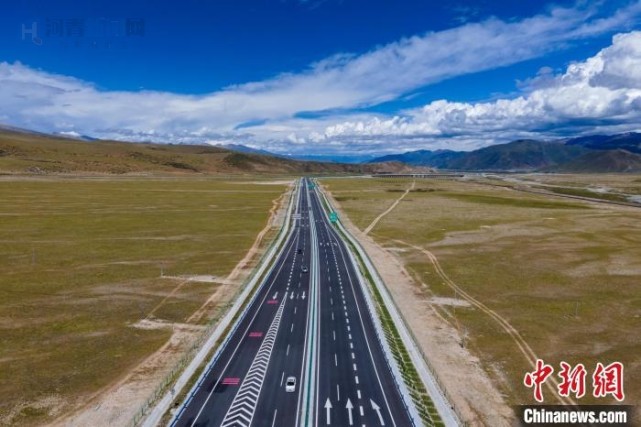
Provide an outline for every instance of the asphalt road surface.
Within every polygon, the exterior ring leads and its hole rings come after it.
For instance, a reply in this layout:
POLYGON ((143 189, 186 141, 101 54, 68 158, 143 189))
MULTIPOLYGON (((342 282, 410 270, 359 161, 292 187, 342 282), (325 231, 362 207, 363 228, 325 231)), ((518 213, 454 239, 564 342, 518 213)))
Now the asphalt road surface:
POLYGON ((345 244, 323 211, 320 200, 310 181, 304 179, 299 194, 292 231, 272 269, 262 284, 244 316, 238 320, 230 337, 209 370, 205 372, 173 421, 173 426, 265 426, 269 427, 310 426, 413 426, 374 330, 374 326, 345 244), (295 392, 286 392, 285 383, 288 376, 296 377, 295 392))

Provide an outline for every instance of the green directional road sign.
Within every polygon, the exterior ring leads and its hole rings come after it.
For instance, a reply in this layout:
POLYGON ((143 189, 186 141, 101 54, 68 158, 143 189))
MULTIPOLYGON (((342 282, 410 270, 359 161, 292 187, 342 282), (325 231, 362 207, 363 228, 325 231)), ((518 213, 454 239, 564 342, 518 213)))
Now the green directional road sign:
POLYGON ((338 220, 338 216, 336 212, 331 212, 329 217, 331 222, 334 223, 336 223, 338 220))

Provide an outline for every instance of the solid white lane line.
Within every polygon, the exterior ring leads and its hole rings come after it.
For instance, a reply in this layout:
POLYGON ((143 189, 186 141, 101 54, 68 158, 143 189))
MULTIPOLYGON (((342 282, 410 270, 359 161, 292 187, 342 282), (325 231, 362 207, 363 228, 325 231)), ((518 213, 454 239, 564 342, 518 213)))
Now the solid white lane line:
POLYGON ((277 408, 274 412, 273 420, 272 425, 272 427, 273 427, 277 424, 274 423, 276 422, 277 408))
POLYGON ((340 401, 340 387, 337 383, 336 387, 337 391, 337 400, 340 401))

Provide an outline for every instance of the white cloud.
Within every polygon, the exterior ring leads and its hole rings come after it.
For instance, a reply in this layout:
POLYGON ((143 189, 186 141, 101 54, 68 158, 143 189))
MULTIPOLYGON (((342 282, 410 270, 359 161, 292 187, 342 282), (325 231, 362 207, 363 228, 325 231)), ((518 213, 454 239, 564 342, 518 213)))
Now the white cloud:
POLYGON ((320 142, 324 139, 365 140, 377 139, 383 143, 393 138, 417 139, 437 146, 445 142, 439 137, 449 137, 448 143, 451 148, 451 140, 459 143, 456 149, 475 148, 486 143, 521 137, 547 135, 554 136, 569 132, 593 131, 598 124, 602 130, 637 130, 641 128, 641 31, 615 35, 611 45, 586 61, 570 65, 564 74, 550 77, 549 70, 543 70, 544 82, 536 85, 526 85, 531 90, 513 99, 501 99, 490 102, 471 103, 451 102, 443 100, 433 102, 421 108, 405 111, 403 115, 382 119, 378 117, 363 121, 347 121, 329 126, 315 139, 320 142))
MULTIPOLYGON (((359 136, 363 141, 352 141, 357 150, 373 147, 375 143, 362 139, 390 135, 414 138, 497 128, 505 130, 511 122, 518 129, 525 128, 545 108, 563 111, 573 106, 585 115, 611 114, 613 108, 625 109, 630 104, 620 100, 607 103, 607 112, 598 109, 595 103, 582 96, 574 100, 568 84, 555 82, 558 92, 567 91, 567 96, 555 98, 536 91, 524 98, 484 104, 433 103, 419 111, 410 111, 405 117, 353 116, 346 120, 345 113, 316 119, 302 119, 295 116, 301 112, 349 109, 395 99, 418 88, 456 76, 512 64, 543 55, 569 42, 599 35, 624 27, 641 15, 641 2, 637 1, 605 18, 598 18, 591 10, 556 8, 545 14, 514 22, 506 22, 494 19, 404 39, 360 55, 340 54, 315 63, 306 71, 296 74, 283 74, 266 81, 243 84, 202 96, 193 96, 151 91, 130 92, 101 90, 91 83, 34 69, 21 64, 0 63, 0 122, 43 131, 74 132, 95 136, 124 139, 182 142, 231 141, 281 141, 282 147, 326 146, 332 149, 348 145, 347 136, 359 136), (258 120, 264 124, 238 129, 239 124, 258 120)), ((608 65, 596 79, 605 81, 589 95, 601 100, 611 95, 615 84, 630 88, 632 75, 626 71, 638 61, 638 57, 630 64, 608 65)), ((619 58, 631 49, 617 43, 623 53, 609 52, 619 58)))

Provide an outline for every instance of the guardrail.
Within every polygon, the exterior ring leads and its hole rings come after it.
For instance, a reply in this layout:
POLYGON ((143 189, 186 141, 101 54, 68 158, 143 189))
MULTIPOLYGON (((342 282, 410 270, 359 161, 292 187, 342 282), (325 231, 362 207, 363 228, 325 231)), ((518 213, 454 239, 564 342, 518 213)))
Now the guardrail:
MULTIPOLYGON (((248 308, 252 305, 260 288, 254 289, 261 278, 270 273, 274 267, 273 259, 287 236, 291 235, 292 211, 300 196, 300 183, 297 183, 290 197, 285 218, 277 236, 270 244, 259 260, 253 272, 233 298, 234 303, 228 306, 227 312, 221 320, 220 315, 209 321, 207 329, 199 337, 188 351, 179 361, 166 377, 162 380, 146 402, 141 406, 132 419, 130 426, 135 427, 142 425, 146 427, 153 427, 158 425, 170 407, 176 396, 180 395, 184 387, 188 385, 193 376, 228 328, 233 320, 237 319, 234 328, 227 332, 226 337, 222 344, 218 346, 216 352, 205 368, 201 376, 188 393, 185 402, 189 402, 194 393, 201 385, 203 379, 211 369, 218 358, 222 349, 247 313, 248 308), (238 312, 244 305, 244 308, 239 316, 238 312), (246 301, 251 293, 251 300, 246 301), (150 412, 152 405, 156 406, 150 412), (171 384, 175 385, 168 390, 171 384), (265 271, 269 265, 269 271, 265 271), (158 400, 162 394, 162 399, 158 400)), ((171 425, 184 408, 184 403, 172 418, 171 425)), ((259 284, 264 285, 264 281, 259 284)))
MULTIPOLYGON (((371 277, 372 284, 379 293, 399 333, 400 337, 408 352, 413 364, 436 406, 437 410, 446 426, 457 426, 464 425, 460 410, 455 407, 452 400, 443 386, 435 370, 429 363, 428 359, 417 344, 417 340, 390 294, 387 288, 364 248, 345 228, 339 220, 337 224, 338 228, 351 244, 364 263, 364 267, 371 277)), ((331 203, 325 194, 319 188, 319 194, 321 194, 327 207, 333 210, 331 203)))

